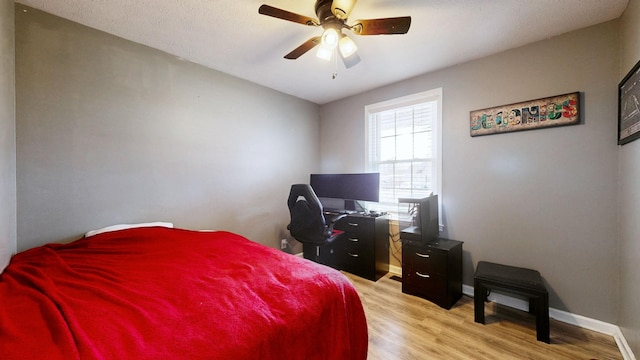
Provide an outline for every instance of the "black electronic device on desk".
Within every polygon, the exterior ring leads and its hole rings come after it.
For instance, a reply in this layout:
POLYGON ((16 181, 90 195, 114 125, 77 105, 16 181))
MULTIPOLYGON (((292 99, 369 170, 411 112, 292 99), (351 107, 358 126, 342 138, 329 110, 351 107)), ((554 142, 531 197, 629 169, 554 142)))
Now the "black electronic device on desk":
POLYGON ((438 196, 432 194, 431 196, 423 198, 401 198, 398 200, 399 206, 399 220, 401 228, 400 232, 400 236, 403 243, 422 244, 427 242, 436 240, 439 236, 438 196))
POLYGON ((368 211, 370 212, 365 212, 364 211, 363 216, 366 216, 375 218, 381 216, 387 215, 387 212, 380 212, 372 210, 368 211))

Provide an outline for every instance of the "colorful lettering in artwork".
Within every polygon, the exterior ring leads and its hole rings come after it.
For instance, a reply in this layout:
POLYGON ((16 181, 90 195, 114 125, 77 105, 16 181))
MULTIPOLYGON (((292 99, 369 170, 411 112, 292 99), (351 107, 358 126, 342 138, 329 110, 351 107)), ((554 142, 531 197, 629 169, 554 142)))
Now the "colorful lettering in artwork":
POLYGON ((554 103, 552 103, 547 105, 547 107, 548 119, 553 120, 557 120, 558 118, 559 120, 562 115, 562 105, 558 105, 554 103))
POLYGON ((512 109, 510 110, 509 121, 509 125, 516 126, 514 125, 518 125, 522 123, 521 116, 521 111, 518 109, 512 109))
POLYGON ((492 128, 493 124, 492 120, 491 119, 491 115, 483 114, 482 117, 481 122, 482 126, 484 129, 488 129, 492 128))
POLYGON ((537 106, 531 106, 533 107, 526 108, 522 108, 522 122, 525 123, 532 123, 539 122, 539 107, 537 106))
POLYGON ((476 116, 473 116, 471 119, 471 131, 480 129, 481 125, 480 119, 476 116))
POLYGON ((579 122, 579 92, 569 94, 526 102, 481 110, 473 111, 470 113, 471 136, 531 129, 552 126, 575 124, 579 122))
POLYGON ((574 99, 569 99, 564 101, 562 106, 563 112, 563 117, 568 118, 570 118, 576 116, 578 111, 577 108, 577 101, 574 99))

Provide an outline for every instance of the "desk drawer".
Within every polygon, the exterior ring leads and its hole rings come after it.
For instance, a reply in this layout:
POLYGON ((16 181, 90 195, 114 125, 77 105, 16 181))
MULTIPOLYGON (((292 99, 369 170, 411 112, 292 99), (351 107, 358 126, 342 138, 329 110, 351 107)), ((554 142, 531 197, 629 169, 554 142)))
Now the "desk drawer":
POLYGON ((367 239, 373 237, 374 233, 374 222, 370 221, 372 219, 362 218, 347 217, 347 218, 342 219, 335 224, 334 228, 344 231, 346 236, 352 238, 363 239, 367 239))
POLYGON ((419 272, 430 275, 441 275, 445 276, 447 271, 447 254, 433 249, 423 248, 405 247, 403 253, 403 264, 406 264, 410 268, 414 269, 419 272))
POLYGON ((424 273, 413 269, 408 269, 403 276, 403 292, 421 295, 430 298, 440 298, 444 296, 446 297, 447 291, 447 279, 443 276, 424 273))
POLYGON ((351 235, 347 233, 344 239, 344 247, 349 251, 359 252, 361 249, 365 247, 361 238, 352 236, 348 236, 351 235))
POLYGON ((367 252, 359 252, 351 250, 346 250, 344 255, 343 270, 367 278, 373 276, 369 273, 372 273, 374 269, 374 264, 371 256, 368 256, 367 252))

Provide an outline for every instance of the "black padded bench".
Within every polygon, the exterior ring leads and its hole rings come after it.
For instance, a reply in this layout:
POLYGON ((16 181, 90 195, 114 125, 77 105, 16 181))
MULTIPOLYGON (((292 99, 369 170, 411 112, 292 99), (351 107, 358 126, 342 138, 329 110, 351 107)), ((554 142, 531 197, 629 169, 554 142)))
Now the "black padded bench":
POLYGON ((484 324, 484 304, 487 300, 488 290, 494 289, 516 294, 528 298, 529 302, 529 312, 535 316, 536 320, 536 324, 537 340, 550 343, 549 322, 549 310, 548 293, 543 283, 541 275, 538 271, 534 270, 480 261, 477 265, 476 271, 474 277, 474 312, 475 322, 484 324))

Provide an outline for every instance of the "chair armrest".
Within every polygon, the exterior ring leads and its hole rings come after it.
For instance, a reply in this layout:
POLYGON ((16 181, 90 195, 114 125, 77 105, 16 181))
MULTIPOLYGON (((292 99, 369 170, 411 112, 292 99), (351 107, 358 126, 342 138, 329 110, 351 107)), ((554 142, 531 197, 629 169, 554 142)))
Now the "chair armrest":
POLYGON ((330 219, 329 222, 331 225, 329 226, 331 226, 339 220, 347 216, 347 214, 340 214, 330 219))
POLYGON ((330 239, 328 240, 330 241, 334 240, 337 235, 334 230, 334 226, 337 221, 347 216, 347 214, 340 214, 330 219, 327 224, 327 231, 329 235, 330 239), (333 236, 330 234, 334 234, 333 236))

